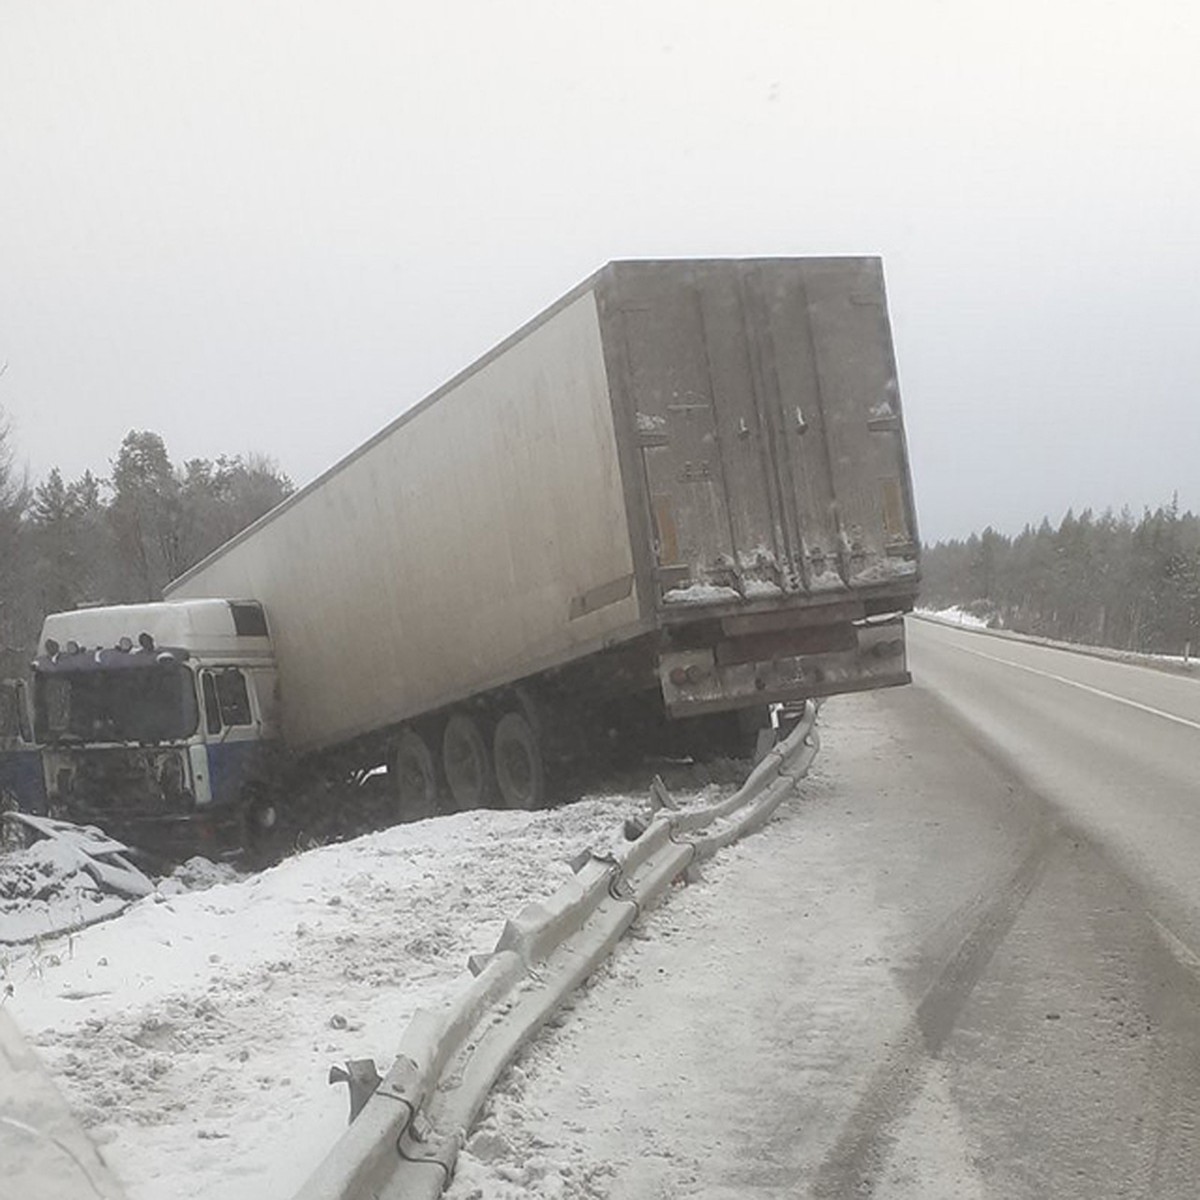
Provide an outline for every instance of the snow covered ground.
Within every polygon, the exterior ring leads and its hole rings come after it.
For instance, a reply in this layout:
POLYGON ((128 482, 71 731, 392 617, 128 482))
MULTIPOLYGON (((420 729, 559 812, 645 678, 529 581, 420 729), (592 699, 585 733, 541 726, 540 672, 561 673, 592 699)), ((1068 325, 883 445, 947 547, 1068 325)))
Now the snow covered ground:
POLYGON ((925 699, 912 709, 916 689, 833 697, 821 710, 822 749, 808 776, 767 827, 704 864, 703 875, 641 921, 565 1012, 499 1081, 462 1153, 447 1200, 780 1200, 784 1197, 872 1195, 878 1200, 980 1200, 987 1193, 946 1065, 927 1051, 915 1012, 932 962, 953 958, 937 946, 957 944, 957 913, 971 912, 1003 836, 979 824, 974 802, 931 750, 941 744, 925 699), (905 704, 911 709, 907 725, 896 719, 905 704))
MULTIPOLYGON (((305 853, 261 874, 222 882, 212 873, 171 880, 113 920, 59 938, 0 949, 0 1002, 36 1048, 134 1200, 247 1200, 292 1194, 321 1159, 346 1125, 347 1091, 327 1084, 329 1066, 350 1058, 373 1057, 385 1070, 414 1009, 436 1005, 459 993, 470 953, 490 950, 507 918, 529 900, 551 893, 570 873, 569 860, 588 848, 604 852, 619 838, 623 818, 646 807, 643 796, 606 795, 541 813, 475 812, 428 820, 305 853)), ((710 802, 725 789, 712 785, 683 799, 710 802)))
MULTIPOLYGON (((761 1194, 755 1185, 762 1163, 742 1162, 762 1136, 764 1100, 771 1107, 789 1095, 814 1128, 834 1127, 844 1103, 862 1086, 851 1049, 878 1041, 883 1013, 863 996, 896 993, 890 966, 892 922, 877 909, 869 875, 879 851, 857 822, 846 822, 828 755, 831 741, 837 754, 882 755, 885 736, 869 697, 838 697, 821 710, 822 750, 794 798, 785 802, 767 828, 720 853, 703 867, 701 878, 644 918, 561 1016, 500 1080, 459 1160, 447 1200, 651 1200, 683 1196, 730 1200, 761 1194), (812 1077, 792 1074, 797 1039, 807 1044, 812 1077), (842 1065, 830 1097, 830 1067, 842 1065), (727 1187, 717 1180, 727 1172, 739 1179, 727 1187)), ((791 1116, 782 1111, 774 1118, 783 1128, 791 1116)))
POLYGON ((918 608, 917 613, 924 617, 969 628, 976 628, 983 629, 988 628, 987 620, 979 617, 957 606, 953 606, 943 609, 936 609, 918 608))
MULTIPOLYGON (((136 903, 122 917, 57 942, 11 950, 0 977, 14 988, 6 1006, 37 1047, 134 1200, 286 1200, 308 1176, 346 1127, 347 1093, 326 1083, 330 1065, 365 1056, 386 1069, 412 1013, 460 994, 467 955, 492 948, 506 917, 569 877, 568 860, 587 848, 602 852, 618 840, 623 819, 646 805, 640 794, 595 797, 545 813, 476 812, 418 823, 302 855, 262 875, 136 903)), ((797 1178, 811 1178, 912 1008, 897 966, 908 904, 879 903, 878 880, 904 853, 911 819, 938 826, 942 812, 925 813, 916 783, 890 797, 897 758, 911 759, 873 694, 835 698, 821 713, 823 749, 808 779, 764 831, 717 855, 695 880, 641 920, 616 953, 501 1079, 461 1157, 449 1200, 654 1200, 666 1196, 782 1196, 797 1178)), ((935 1077, 904 1129, 904 1145, 921 1147, 919 1169, 901 1153, 880 1181, 883 1200, 975 1199, 953 1108, 935 1077)), ((718 788, 678 799, 711 802, 718 788)))

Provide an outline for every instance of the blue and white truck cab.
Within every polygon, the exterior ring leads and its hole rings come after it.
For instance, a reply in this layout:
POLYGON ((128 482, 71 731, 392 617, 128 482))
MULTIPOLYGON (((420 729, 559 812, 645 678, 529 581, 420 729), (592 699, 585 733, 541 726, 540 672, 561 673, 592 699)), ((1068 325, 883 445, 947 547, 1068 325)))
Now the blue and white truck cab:
POLYGON ((247 820, 259 819, 256 806, 264 808, 279 731, 277 670, 264 612, 257 602, 206 599, 83 609, 48 615, 43 626, 41 652, 32 665, 32 736, 40 750, 45 808, 55 817, 100 825, 114 836, 145 847, 218 853, 244 844, 247 820))

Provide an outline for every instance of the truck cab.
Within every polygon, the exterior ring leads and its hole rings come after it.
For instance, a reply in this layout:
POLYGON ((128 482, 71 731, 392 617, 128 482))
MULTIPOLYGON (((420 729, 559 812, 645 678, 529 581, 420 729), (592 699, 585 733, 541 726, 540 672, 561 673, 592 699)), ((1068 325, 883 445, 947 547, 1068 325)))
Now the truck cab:
POLYGON ((50 813, 68 820, 99 825, 114 837, 154 850, 218 853, 241 846, 254 805, 262 803, 270 782, 273 751, 278 741, 277 671, 265 615, 258 602, 208 599, 84 609, 49 615, 43 625, 41 651, 32 665, 32 736, 40 749, 45 803, 50 813))

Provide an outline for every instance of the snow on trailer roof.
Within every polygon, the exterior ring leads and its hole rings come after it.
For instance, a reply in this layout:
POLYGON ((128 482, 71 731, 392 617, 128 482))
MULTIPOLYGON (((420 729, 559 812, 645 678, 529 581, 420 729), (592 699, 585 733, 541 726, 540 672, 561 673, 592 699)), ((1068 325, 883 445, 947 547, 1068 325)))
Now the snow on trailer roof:
POLYGON ((72 640, 87 649, 116 647, 125 637, 136 647, 140 634, 149 634, 157 645, 186 649, 201 656, 264 651, 268 649, 266 621, 261 607, 257 602, 219 599, 201 599, 87 608, 48 615, 43 626, 41 644, 51 639, 64 647, 72 640))

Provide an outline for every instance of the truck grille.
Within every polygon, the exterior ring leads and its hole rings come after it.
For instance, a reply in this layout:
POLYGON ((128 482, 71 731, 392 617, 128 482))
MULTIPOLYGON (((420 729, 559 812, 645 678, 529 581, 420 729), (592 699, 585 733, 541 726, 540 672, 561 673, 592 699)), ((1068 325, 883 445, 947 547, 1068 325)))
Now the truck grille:
POLYGON ((193 807, 185 753, 177 748, 149 748, 129 748, 47 751, 52 757, 51 778, 55 784, 52 802, 75 814, 136 812, 150 814, 186 811, 193 807))

